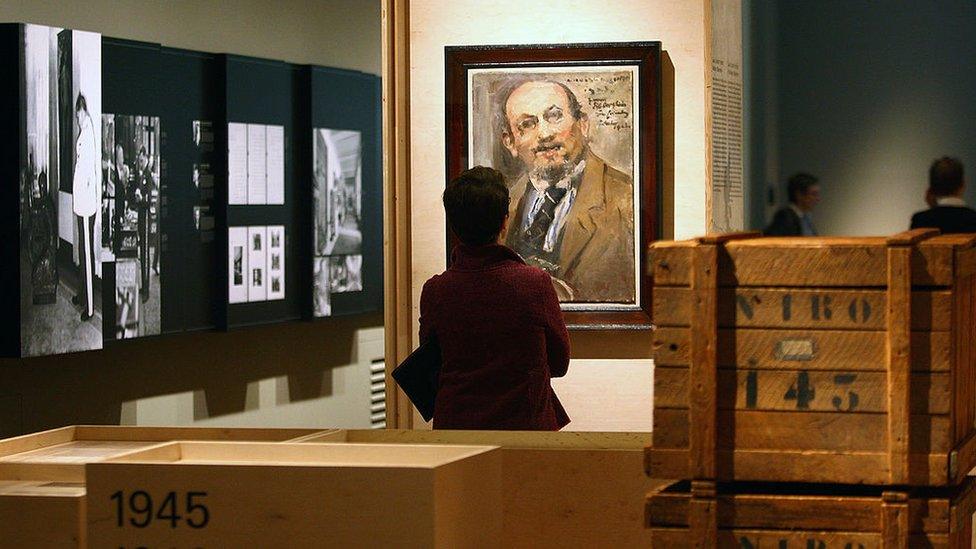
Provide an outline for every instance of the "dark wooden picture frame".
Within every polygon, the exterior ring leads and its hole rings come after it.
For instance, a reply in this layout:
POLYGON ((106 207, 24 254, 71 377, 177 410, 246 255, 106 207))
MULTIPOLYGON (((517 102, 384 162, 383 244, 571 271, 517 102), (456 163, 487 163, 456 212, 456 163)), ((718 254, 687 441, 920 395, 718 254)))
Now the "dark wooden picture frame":
MULTIPOLYGON (((651 325, 651 277, 645 270, 647 246, 661 235, 660 194, 662 174, 661 153, 660 89, 661 83, 661 42, 629 42, 618 43, 487 46, 445 46, 446 94, 446 180, 449 181, 471 166, 473 151, 469 151, 469 72, 473 69, 509 69, 531 74, 542 71, 571 72, 575 69, 598 68, 611 71, 616 67, 636 67, 637 82, 634 97, 639 108, 632 115, 635 171, 640 177, 633 182, 635 195, 640 192, 634 220, 634 236, 636 247, 634 288, 637 298, 634 303, 564 303, 562 308, 569 329, 649 329, 651 325)), ((448 262, 456 239, 447 226, 448 262)))

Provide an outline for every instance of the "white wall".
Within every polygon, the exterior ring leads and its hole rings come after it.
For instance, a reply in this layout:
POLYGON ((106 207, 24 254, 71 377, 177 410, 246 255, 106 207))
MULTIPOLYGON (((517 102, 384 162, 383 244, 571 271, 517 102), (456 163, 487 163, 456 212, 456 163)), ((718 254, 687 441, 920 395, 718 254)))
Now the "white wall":
MULTIPOLYGON (((941 155, 960 157, 966 168, 970 184, 966 195, 972 205, 976 200, 976 102, 976 4, 970 0, 910 1, 827 0, 805 2, 781 1, 756 3, 754 24, 775 38, 756 51, 753 63, 766 62, 765 77, 755 83, 775 106, 776 112, 765 115, 775 134, 765 147, 752 149, 759 163, 769 157, 780 181, 799 169, 811 172, 821 178, 823 201, 814 214, 819 231, 826 234, 855 235, 885 234, 907 229, 911 213, 926 207, 923 198, 930 162, 941 155)), ((753 178, 753 192, 762 192, 763 181, 753 178)))
POLYGON ((298 63, 310 63, 364 71, 377 75, 381 73, 380 0, 330 0, 326 1, 278 0, 271 2, 260 0, 89 0, 83 1, 43 0, 3 0, 0 4, 0 21, 27 22, 99 32, 108 36, 161 43, 171 46, 210 52, 226 52, 298 63))
MULTIPOLYGON (((674 183, 673 210, 675 239, 703 234, 706 228, 704 42, 704 2, 681 0, 607 0, 603 1, 571 0, 556 4, 506 0, 415 0, 410 3, 410 83, 413 319, 416 334, 421 284, 446 268, 445 218, 440 198, 445 182, 444 45, 575 43, 595 42, 660 41, 673 66, 674 90, 661 93, 664 98, 674 95, 672 124, 665 104, 664 170, 671 171, 674 183)), ((601 360, 632 353, 620 348, 619 334, 605 333, 596 359, 572 362, 568 376, 556 383, 557 391, 574 420, 568 429, 651 430, 651 364, 649 352, 628 360, 601 360)))

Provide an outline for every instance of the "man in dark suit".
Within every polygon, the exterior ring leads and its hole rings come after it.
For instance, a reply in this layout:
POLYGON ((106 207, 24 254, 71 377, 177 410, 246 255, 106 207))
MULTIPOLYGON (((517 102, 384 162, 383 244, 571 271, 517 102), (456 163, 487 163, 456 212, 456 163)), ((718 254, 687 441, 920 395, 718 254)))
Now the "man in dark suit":
POLYGON ((817 178, 807 173, 798 173, 789 178, 788 185, 789 204, 776 212, 772 221, 764 232, 768 236, 814 236, 818 234, 809 215, 820 200, 820 186, 817 178))
POLYGON ((915 213, 912 217, 911 228, 938 228, 943 233, 961 233, 976 232, 976 211, 968 207, 962 198, 964 188, 963 165, 957 158, 943 157, 932 163, 929 172, 929 186, 926 193, 926 202, 930 205, 929 209, 915 213))

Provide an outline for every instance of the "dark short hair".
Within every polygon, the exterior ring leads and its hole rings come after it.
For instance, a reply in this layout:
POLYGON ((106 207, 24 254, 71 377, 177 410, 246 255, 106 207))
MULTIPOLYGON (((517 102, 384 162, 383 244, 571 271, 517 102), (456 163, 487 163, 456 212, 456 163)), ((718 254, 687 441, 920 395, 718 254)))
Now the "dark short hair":
POLYGON ((509 193, 502 173, 491 168, 478 166, 463 172, 449 183, 443 194, 443 202, 449 224, 458 238, 465 244, 478 246, 493 243, 501 231, 504 219, 508 215, 509 193))
POLYGON ((800 172, 790 177, 787 185, 789 201, 795 204, 801 194, 806 194, 812 186, 817 185, 819 181, 816 177, 807 173, 800 172))
POLYGON ((963 185, 963 165, 958 159, 945 156, 932 162, 929 172, 929 186, 932 193, 937 196, 945 196, 955 194, 963 185))
POLYGON ((146 156, 148 159, 148 154, 146 149, 145 146, 140 146, 138 153, 140 155, 146 156))
POLYGON ((570 111, 575 120, 579 120, 586 116, 579 101, 574 92, 565 84, 559 81, 542 78, 530 78, 526 77, 513 80, 502 87, 498 92, 499 100, 496 106, 495 119, 496 130, 499 136, 506 132, 511 134, 512 130, 507 115, 507 104, 514 91, 523 85, 532 82, 541 82, 553 84, 561 88, 566 94, 568 98, 570 111))
POLYGON ((88 110, 87 101, 83 94, 79 93, 76 99, 75 106, 75 110, 76 112, 84 110, 87 114, 88 110))

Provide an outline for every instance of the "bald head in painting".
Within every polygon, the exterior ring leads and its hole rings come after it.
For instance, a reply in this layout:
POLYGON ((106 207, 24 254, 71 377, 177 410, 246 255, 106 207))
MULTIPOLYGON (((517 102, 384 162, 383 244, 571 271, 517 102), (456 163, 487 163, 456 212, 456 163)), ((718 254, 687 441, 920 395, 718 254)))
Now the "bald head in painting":
POLYGON ((632 177, 608 165, 590 149, 590 119, 572 90, 563 82, 544 79, 514 81, 498 95, 497 114, 501 144, 521 172, 511 189, 510 229, 507 244, 521 254, 527 263, 540 267, 552 276, 557 293, 562 301, 597 303, 635 303, 634 198, 632 177))

